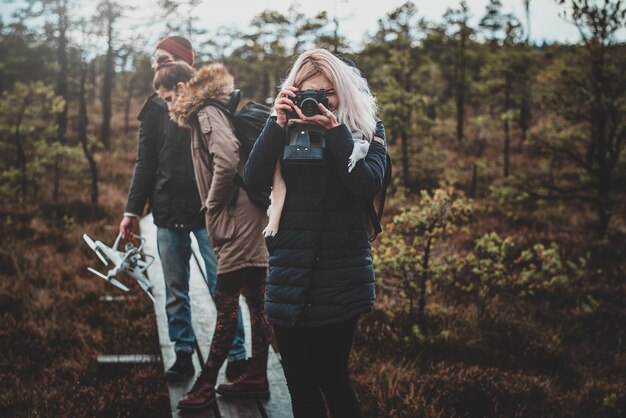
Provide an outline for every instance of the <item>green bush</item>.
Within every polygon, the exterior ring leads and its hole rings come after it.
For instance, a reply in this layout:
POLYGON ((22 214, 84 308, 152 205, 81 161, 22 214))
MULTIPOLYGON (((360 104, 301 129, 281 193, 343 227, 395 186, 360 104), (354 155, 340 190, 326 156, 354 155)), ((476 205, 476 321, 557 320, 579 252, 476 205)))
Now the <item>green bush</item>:
POLYGON ((461 196, 456 198, 453 189, 436 189, 432 195, 423 190, 419 203, 415 206, 406 207, 388 224, 380 242, 374 253, 374 261, 378 271, 383 273, 392 286, 396 285, 401 289, 399 293, 407 303, 406 308, 411 314, 416 310, 415 302, 418 298, 417 326, 424 327, 424 311, 426 303, 426 288, 430 277, 439 277, 444 268, 441 263, 431 262, 435 258, 433 251, 438 242, 443 240, 458 229, 459 225, 467 221, 472 211, 472 202, 461 196))
POLYGON ((563 261, 559 246, 552 242, 547 248, 541 243, 524 250, 514 259, 515 243, 511 237, 503 237, 492 231, 475 240, 473 249, 467 255, 450 257, 448 284, 465 296, 478 308, 479 320, 483 318, 491 301, 497 297, 510 300, 545 295, 555 290, 562 289, 570 283, 570 278, 577 277, 584 273, 586 259, 582 258, 577 261, 563 261))

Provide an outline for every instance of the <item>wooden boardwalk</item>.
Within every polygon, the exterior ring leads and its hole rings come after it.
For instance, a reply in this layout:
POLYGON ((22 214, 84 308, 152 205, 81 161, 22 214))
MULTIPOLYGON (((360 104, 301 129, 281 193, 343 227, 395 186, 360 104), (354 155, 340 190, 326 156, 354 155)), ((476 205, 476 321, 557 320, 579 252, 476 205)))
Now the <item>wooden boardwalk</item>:
MULTIPOLYGON (((258 418, 293 418, 289 396, 279 357, 270 346, 268 365, 268 377, 270 385, 270 400, 238 399, 225 398, 218 395, 216 408, 192 413, 187 412, 181 413, 176 407, 177 403, 193 384, 195 376, 187 381, 176 384, 168 384, 171 412, 173 417, 258 418)), ((195 255, 191 259, 190 295, 192 312, 192 323, 203 361, 207 358, 215 325, 216 309, 203 276, 204 265, 194 237, 192 235, 192 247, 195 255)), ((165 289, 162 271, 156 245, 156 230, 151 214, 140 220, 140 233, 146 240, 144 251, 148 254, 155 256, 155 260, 148 270, 149 277, 154 284, 155 312, 162 355, 164 370, 170 367, 175 361, 174 344, 169 340, 165 305, 165 289)), ((246 351, 249 357, 251 350, 249 313, 243 297, 241 303, 246 336, 246 351)), ((202 368, 197 351, 193 357, 197 374, 202 368)), ((225 363, 218 376, 218 384, 225 381, 225 363)))

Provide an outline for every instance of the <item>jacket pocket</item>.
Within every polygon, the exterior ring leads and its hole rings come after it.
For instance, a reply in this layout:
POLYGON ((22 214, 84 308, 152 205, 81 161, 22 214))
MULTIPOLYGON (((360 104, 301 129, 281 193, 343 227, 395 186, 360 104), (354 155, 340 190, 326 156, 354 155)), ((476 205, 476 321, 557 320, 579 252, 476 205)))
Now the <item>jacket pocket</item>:
POLYGON ((207 224, 209 236, 214 247, 219 247, 230 241, 235 237, 236 231, 236 224, 228 207, 225 207, 216 212, 207 214, 208 218, 207 224))

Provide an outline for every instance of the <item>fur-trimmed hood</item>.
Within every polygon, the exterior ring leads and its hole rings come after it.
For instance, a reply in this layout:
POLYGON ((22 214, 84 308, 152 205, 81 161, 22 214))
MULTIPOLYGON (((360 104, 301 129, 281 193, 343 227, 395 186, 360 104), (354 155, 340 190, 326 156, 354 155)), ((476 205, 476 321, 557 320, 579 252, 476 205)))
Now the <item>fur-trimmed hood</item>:
POLYGON ((213 63, 198 70, 193 78, 185 84, 186 88, 180 92, 170 112, 170 118, 178 125, 184 127, 190 127, 194 118, 197 114, 204 106, 207 99, 216 99, 220 96, 230 94, 234 88, 234 78, 222 63, 213 63))

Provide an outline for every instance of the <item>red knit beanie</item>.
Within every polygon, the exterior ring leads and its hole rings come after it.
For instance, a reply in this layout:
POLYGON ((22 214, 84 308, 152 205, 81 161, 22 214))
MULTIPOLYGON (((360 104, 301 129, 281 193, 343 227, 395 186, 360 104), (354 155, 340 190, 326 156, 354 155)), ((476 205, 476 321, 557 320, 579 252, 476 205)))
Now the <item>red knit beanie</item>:
POLYGON ((184 37, 180 36, 171 36, 163 39, 157 44, 156 49, 162 49, 168 52, 192 66, 194 65, 194 52, 191 44, 189 40, 184 37))

